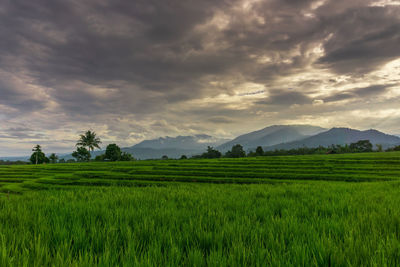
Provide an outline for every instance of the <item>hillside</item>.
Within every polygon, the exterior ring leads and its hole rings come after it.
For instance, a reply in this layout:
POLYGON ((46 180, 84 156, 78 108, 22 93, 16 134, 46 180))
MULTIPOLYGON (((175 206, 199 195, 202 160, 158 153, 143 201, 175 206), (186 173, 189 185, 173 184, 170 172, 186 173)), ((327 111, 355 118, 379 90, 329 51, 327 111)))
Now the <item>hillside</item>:
POLYGON ((230 150, 232 146, 236 144, 240 144, 246 149, 250 149, 255 148, 258 146, 264 146, 264 147, 303 139, 309 136, 317 134, 325 130, 325 129, 317 126, 307 125, 273 125, 260 130, 248 133, 240 136, 217 147, 217 149, 223 152, 230 150))
POLYGON ((198 149, 189 149, 171 148, 159 149, 151 148, 130 147, 126 148, 122 148, 122 151, 132 154, 136 159, 158 159, 164 156, 165 155, 169 157, 170 158, 179 158, 183 155, 190 156, 203 151, 204 150, 198 149))
POLYGON ((341 145, 348 144, 362 140, 369 140, 373 144, 381 144, 385 148, 395 145, 400 143, 400 138, 393 135, 389 135, 373 129, 369 130, 363 131, 347 128, 333 128, 329 130, 301 140, 285 143, 283 143, 272 146, 267 147, 268 150, 281 149, 290 149, 302 147, 308 147, 329 146, 333 144, 337 144, 341 145))
POLYGON ((211 136, 203 134, 192 136, 162 137, 155 139, 149 140, 145 140, 131 147, 134 148, 142 148, 163 149, 173 149, 196 150, 203 149, 209 146, 216 146, 226 141, 227 140, 214 138, 211 136))
POLYGON ((130 153, 136 158, 141 159, 149 159, 160 158, 165 155, 171 158, 178 158, 182 155, 186 155, 188 156, 204 152, 207 148, 207 146, 211 146, 215 147, 228 140, 215 138, 209 135, 201 134, 202 135, 188 136, 166 137, 162 137, 157 139, 147 140, 141 142, 131 147, 123 148, 123 151, 130 153))

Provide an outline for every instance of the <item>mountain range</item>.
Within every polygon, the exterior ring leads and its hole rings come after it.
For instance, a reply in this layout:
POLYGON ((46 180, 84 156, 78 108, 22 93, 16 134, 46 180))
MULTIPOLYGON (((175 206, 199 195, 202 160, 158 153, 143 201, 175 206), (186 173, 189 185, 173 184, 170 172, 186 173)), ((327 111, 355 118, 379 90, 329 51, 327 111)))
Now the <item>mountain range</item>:
POLYGON ((307 146, 308 147, 329 146, 333 144, 348 144, 362 140, 369 140, 373 145, 380 144, 385 148, 391 147, 400 144, 400 137, 393 135, 389 135, 373 129, 363 131, 347 128, 338 128, 326 129, 318 126, 306 125, 274 125, 262 129, 239 136, 231 140, 216 139, 208 135, 185 136, 169 137, 147 140, 131 147, 122 148, 123 151, 130 153, 139 159, 160 158, 165 155, 171 158, 178 158, 182 155, 191 156, 205 152, 208 146, 214 147, 221 152, 225 152, 231 149, 234 144, 241 144, 246 151, 254 150, 258 146, 262 146, 264 150, 289 149, 307 146))
MULTIPOLYGON (((308 147, 329 146, 333 144, 338 144, 342 145, 356 142, 360 140, 369 140, 373 145, 380 144, 385 148, 392 147, 400 144, 400 137, 395 135, 391 135, 372 129, 363 131, 347 128, 338 128, 326 129, 318 126, 306 125, 274 125, 259 130, 241 135, 231 140, 215 138, 211 136, 203 134, 191 136, 163 137, 150 140, 145 140, 133 146, 121 148, 122 150, 131 154, 138 159, 155 159, 160 158, 165 155, 171 158, 178 158, 182 155, 190 156, 200 154, 206 151, 207 147, 211 146, 222 152, 225 152, 231 149, 233 145, 241 144, 246 151, 255 150, 257 146, 262 146, 264 150, 289 149, 303 147, 308 147)), ((68 159, 72 158, 70 154, 59 155, 60 158, 68 159)), ((91 155, 95 156, 104 153, 104 151, 96 151, 91 155)), ((3 157, 2 160, 15 160, 18 158, 11 158, 3 157)), ((18 157, 20 161, 29 157, 18 157)))
POLYGON ((131 147, 122 148, 122 151, 127 152, 131 154, 136 158, 141 159, 145 159, 154 158, 152 159, 160 158, 165 155, 171 158, 178 158, 182 155, 186 155, 188 156, 198 154, 204 152, 208 146, 216 147, 228 141, 227 139, 222 139, 214 138, 208 135, 202 134, 201 135, 189 136, 165 137, 164 139, 163 137, 156 139, 143 141, 131 147))
POLYGON ((279 144, 303 139, 310 136, 326 131, 326 129, 317 126, 305 125, 273 125, 260 130, 252 132, 239 136, 234 139, 223 144, 217 147, 217 149, 223 152, 230 150, 232 146, 236 144, 240 144, 246 149, 250 149, 255 148, 258 146, 267 147, 279 144))
POLYGON ((277 149, 289 149, 301 147, 312 147, 323 146, 327 147, 333 144, 337 145, 341 145, 348 144, 356 142, 360 140, 369 140, 373 145, 380 144, 385 148, 400 144, 400 140, 399 136, 389 135, 373 129, 363 131, 347 128, 333 128, 329 130, 300 140, 296 140, 291 142, 278 144, 267 148, 270 150, 277 149))

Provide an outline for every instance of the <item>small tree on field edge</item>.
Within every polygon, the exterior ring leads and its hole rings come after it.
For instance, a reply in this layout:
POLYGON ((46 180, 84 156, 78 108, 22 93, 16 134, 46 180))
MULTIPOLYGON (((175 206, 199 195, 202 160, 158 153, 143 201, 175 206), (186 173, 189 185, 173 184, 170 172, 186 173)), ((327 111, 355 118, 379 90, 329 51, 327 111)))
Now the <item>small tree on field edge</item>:
POLYGON ((264 155, 264 151, 262 147, 260 146, 259 145, 256 149, 256 152, 255 152, 257 156, 263 156, 264 155))
POLYGON ((243 148, 240 144, 237 144, 232 147, 231 151, 226 152, 225 156, 229 158, 239 158, 247 156, 243 148))
POLYGON ((50 163, 57 163, 58 157, 55 153, 52 153, 49 157, 50 163))
POLYGON ((109 144, 106 149, 105 155, 104 159, 106 160, 115 161, 119 161, 121 158, 121 151, 120 147, 115 144, 109 144))

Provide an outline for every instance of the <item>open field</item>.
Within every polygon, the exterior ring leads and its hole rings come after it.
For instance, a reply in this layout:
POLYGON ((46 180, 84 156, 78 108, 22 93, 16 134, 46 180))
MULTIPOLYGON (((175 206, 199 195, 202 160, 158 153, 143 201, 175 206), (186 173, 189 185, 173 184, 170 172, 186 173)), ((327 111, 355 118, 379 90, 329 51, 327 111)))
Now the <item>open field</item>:
POLYGON ((0 166, 1 193, 0 198, 0 266, 256 266, 400 266, 400 153, 366 153, 361 154, 271 157, 237 159, 142 161, 123 163, 62 164, 39 166, 0 166))

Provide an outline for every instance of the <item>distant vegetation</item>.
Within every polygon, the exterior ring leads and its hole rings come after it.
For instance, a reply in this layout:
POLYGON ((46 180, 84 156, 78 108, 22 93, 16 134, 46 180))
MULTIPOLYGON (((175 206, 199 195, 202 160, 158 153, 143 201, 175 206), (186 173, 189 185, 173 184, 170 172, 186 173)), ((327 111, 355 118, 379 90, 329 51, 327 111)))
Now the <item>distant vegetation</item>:
MULTIPOLYGON (((251 151, 246 154, 242 146, 239 144, 234 145, 231 150, 227 151, 224 155, 220 152, 212 147, 208 147, 206 152, 200 155, 193 156, 194 159, 199 158, 219 158, 223 157, 228 158, 254 157, 259 156, 271 156, 294 155, 300 155, 323 154, 333 154, 356 153, 373 152, 373 146, 369 140, 361 140, 352 144, 348 145, 332 145, 328 147, 318 146, 320 147, 312 148, 303 147, 294 149, 286 150, 283 149, 271 151, 264 151, 262 147, 258 146, 255 151, 256 152, 251 151)), ((400 146, 393 148, 386 150, 388 151, 400 151, 400 146)), ((382 146, 378 145, 376 151, 382 152, 382 146)))
POLYGON ((121 151, 120 147, 115 144, 109 144, 106 149, 105 154, 103 154, 96 156, 95 161, 130 161, 134 160, 133 156, 130 154, 125 152, 121 152, 121 151))
MULTIPOLYGON (((76 149, 71 155, 76 159, 60 159, 54 152, 47 158, 40 145, 37 145, 32 149, 33 153, 30 158, 30 162, 33 164, 58 163, 90 162, 91 160, 92 153, 95 148, 101 149, 100 144, 102 143, 101 140, 94 131, 89 130, 82 134, 76 144, 76 149)), ((94 160, 97 161, 130 161, 135 160, 131 154, 121 151, 120 147, 115 144, 109 144, 106 149, 105 154, 98 155, 94 160)), ((23 162, 19 161, 15 162, 5 161, 0 161, 0 165, 5 165, 22 164, 23 162)))

